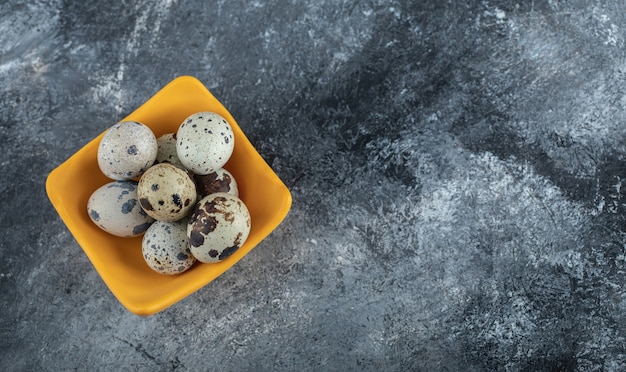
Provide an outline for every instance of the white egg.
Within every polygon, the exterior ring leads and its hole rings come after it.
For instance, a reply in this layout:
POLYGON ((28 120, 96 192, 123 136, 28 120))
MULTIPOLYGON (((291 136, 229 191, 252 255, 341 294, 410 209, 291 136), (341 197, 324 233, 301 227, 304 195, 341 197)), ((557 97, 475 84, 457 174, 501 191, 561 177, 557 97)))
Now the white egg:
POLYGON ((88 201, 87 208, 90 219, 99 227, 103 230, 113 235, 121 237, 134 237, 142 235, 155 220, 147 215, 139 205, 137 191, 137 183, 133 181, 116 181, 104 185, 98 188, 91 196, 88 201))
POLYGON ((114 125, 105 132, 99 144, 97 155, 98 165, 104 175, 111 179, 121 181, 134 179, 142 174, 154 163, 157 153, 157 143, 156 138, 151 129, 142 123, 131 121, 124 121, 114 125))
POLYGON ((248 237, 251 227, 251 216, 244 202, 236 196, 226 193, 215 193, 202 198, 196 205, 187 225, 187 232, 191 252, 197 260, 206 263, 212 263, 224 260, 240 248, 248 237))
POLYGON ((193 266, 196 261, 195 257, 191 254, 186 231, 187 222, 184 218, 183 220, 173 222, 157 221, 150 226, 144 235, 142 241, 142 254, 145 261, 151 269, 158 273, 166 275, 175 275, 186 271, 193 266))
POLYGON ((193 176, 198 194, 202 197, 219 192, 226 192, 236 196, 239 195, 237 182, 232 174, 224 168, 220 168, 214 172, 204 175, 199 175, 195 174, 193 176))
POLYGON ((164 221, 176 221, 188 215, 194 207, 197 195, 195 184, 188 172, 173 165, 168 163, 160 163, 149 168, 142 176, 139 181, 137 191, 140 205, 147 214, 157 220, 164 221))
POLYGON ((197 174, 204 175, 211 173, 224 166, 232 154, 234 149, 234 137, 232 129, 228 121, 217 113, 209 112, 198 112, 187 117, 178 128, 176 138, 177 138, 176 147, 178 157, 185 168, 197 174))

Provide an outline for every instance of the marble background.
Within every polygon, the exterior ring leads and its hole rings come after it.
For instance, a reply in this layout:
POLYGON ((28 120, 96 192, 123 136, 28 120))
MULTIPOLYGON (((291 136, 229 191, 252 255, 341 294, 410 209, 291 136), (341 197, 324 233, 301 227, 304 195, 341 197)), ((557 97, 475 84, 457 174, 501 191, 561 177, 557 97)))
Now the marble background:
POLYGON ((626 369, 626 197, 622 182, 626 181, 626 91, 626 5, 619 1, 350 1, 120 1, 7 1, 0 3, 0 292, 0 367, 4 370, 255 371, 334 370, 411 371, 554 370, 617 371, 626 369), (180 74, 196 76, 227 106, 248 137, 293 193, 293 207, 281 226, 227 273, 179 303, 151 317, 139 317, 126 311, 108 290, 47 199, 44 185, 47 174, 83 145, 130 112, 180 74))

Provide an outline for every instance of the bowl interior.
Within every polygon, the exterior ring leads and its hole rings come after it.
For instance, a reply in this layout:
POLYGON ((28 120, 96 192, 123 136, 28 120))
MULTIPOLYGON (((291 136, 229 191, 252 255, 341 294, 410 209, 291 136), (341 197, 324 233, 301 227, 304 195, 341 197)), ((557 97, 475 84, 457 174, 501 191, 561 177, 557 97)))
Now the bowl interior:
POLYGON ((97 149, 104 132, 87 144, 49 174, 46 183, 46 190, 54 207, 105 283, 120 303, 133 313, 140 315, 151 315, 166 308, 212 281, 235 264, 281 223, 289 211, 291 204, 291 193, 253 147, 229 112, 206 88, 201 82, 191 76, 182 76, 172 81, 136 110, 122 120, 139 121, 151 128, 157 137, 170 132, 175 132, 180 124, 187 116, 200 111, 213 111, 226 118, 232 127, 235 138, 235 148, 229 161, 225 166, 234 176, 238 184, 240 196, 250 211, 252 224, 248 239, 236 252, 224 261, 213 264, 196 263, 191 269, 179 275, 171 276, 161 275, 151 270, 144 261, 141 252, 141 237, 128 239, 116 237, 101 230, 89 219, 87 212, 87 202, 92 193, 100 186, 112 181, 100 172, 97 162, 97 149))

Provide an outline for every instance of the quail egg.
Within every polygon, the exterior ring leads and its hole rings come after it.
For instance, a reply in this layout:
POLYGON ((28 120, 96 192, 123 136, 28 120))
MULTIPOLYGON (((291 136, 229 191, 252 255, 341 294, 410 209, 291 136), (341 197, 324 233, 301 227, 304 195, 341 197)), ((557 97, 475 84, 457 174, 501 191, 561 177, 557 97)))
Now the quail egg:
POLYGON ((167 133, 157 138, 157 145, 158 147, 156 159, 156 163, 162 163, 166 162, 170 163, 179 167, 183 167, 183 166, 178 157, 176 149, 176 133, 167 133))
POLYGON ((103 230, 113 235, 121 237, 134 237, 142 235, 154 221, 153 217, 148 216, 140 206, 138 202, 137 189, 137 182, 131 181, 115 181, 106 184, 95 190, 88 200, 87 209, 90 219, 99 227, 103 230))
POLYGON ((251 226, 251 216, 244 202, 238 197, 228 193, 219 192, 209 195, 201 199, 196 205, 187 225, 187 232, 191 252, 197 260, 206 263, 212 263, 222 261, 239 249, 245 242, 249 234, 251 226))
POLYGON ((97 158, 99 167, 105 176, 114 180, 122 181, 134 179, 139 176, 153 164, 156 158, 157 152, 157 143, 156 138, 151 129, 141 123, 133 121, 124 121, 116 124, 107 130, 100 141, 97 153, 97 158))
POLYGON ((186 171, 168 163, 160 163, 149 168, 142 176, 139 181, 137 191, 140 205, 147 214, 157 220, 164 221, 175 221, 184 217, 193 209, 197 196, 195 184, 191 177, 186 171))
POLYGON ((150 226, 144 235, 142 241, 142 254, 149 267, 156 272, 165 275, 174 275, 179 274, 191 268, 196 261, 195 257, 190 252, 186 230, 187 222, 185 218, 184 220, 170 222, 162 221, 157 221, 150 226))
POLYGON ((214 172, 204 175, 200 175, 194 174, 193 177, 196 184, 197 191, 201 198, 203 197, 216 192, 226 192, 236 196, 239 196, 237 183, 233 175, 228 170, 221 168, 214 172))
POLYGON ((234 149, 234 137, 232 129, 227 120, 218 114, 213 112, 198 112, 187 117, 178 128, 176 137, 177 139, 176 146, 177 154, 184 167, 196 174, 205 175, 210 173, 224 166, 232 154, 234 149))

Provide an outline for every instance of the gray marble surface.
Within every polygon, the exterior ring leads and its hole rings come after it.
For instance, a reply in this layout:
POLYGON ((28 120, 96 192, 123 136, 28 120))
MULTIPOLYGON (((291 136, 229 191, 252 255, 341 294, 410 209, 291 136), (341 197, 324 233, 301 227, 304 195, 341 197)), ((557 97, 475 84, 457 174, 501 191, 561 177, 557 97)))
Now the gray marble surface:
POLYGON ((620 1, 347 1, 151 1, 123 2, 7 0, 0 3, 0 237, 0 370, 256 371, 374 371, 543 370, 618 371, 626 369, 626 186, 626 92, 626 5, 620 1), (195 75, 226 105, 257 149, 292 191, 293 207, 280 227, 228 272, 186 299, 149 318, 127 312, 109 291, 48 200, 44 186, 47 174, 81 147, 179 75, 195 75))

